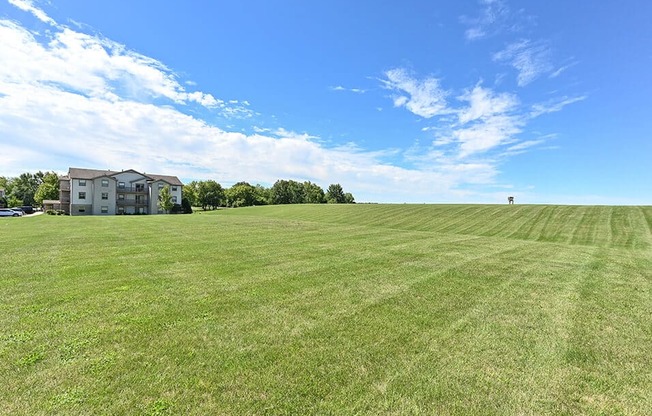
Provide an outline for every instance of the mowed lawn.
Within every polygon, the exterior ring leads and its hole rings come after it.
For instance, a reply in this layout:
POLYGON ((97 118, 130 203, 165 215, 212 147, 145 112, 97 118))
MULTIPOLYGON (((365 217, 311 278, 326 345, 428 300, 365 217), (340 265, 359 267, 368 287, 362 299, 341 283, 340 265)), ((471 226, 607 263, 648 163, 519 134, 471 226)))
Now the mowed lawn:
POLYGON ((652 207, 445 205, 311 205, 244 208, 181 216, 39 217, 0 219, 0 413, 14 415, 181 414, 185 415, 326 414, 542 415, 575 414, 652 415, 652 207))

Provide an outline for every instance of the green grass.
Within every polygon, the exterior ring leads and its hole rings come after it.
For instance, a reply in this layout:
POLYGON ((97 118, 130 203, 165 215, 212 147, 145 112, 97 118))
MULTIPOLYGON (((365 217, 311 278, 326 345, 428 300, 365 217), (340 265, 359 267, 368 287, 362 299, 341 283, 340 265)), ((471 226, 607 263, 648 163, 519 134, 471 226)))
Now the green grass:
POLYGON ((0 221, 3 243, 0 269, 0 413, 13 415, 78 414, 396 414, 533 414, 652 415, 652 207, 445 205, 258 206, 183 216, 6 218, 0 221))

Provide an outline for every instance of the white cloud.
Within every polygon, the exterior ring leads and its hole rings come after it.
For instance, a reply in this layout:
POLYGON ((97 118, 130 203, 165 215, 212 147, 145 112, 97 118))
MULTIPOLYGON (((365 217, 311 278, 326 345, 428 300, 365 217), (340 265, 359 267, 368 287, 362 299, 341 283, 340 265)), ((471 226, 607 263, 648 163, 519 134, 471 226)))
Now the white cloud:
POLYGON ((241 106, 230 106, 208 94, 199 91, 187 92, 168 68, 158 61, 126 49, 123 45, 101 38, 83 33, 64 27, 51 33, 49 43, 45 44, 38 42, 32 33, 12 22, 1 19, 0 24, 0 60, 3 64, 0 68, 0 79, 13 82, 57 86, 63 90, 76 92, 93 97, 102 97, 111 101, 119 98, 148 102, 162 98, 178 104, 196 103, 208 108, 221 108, 225 113, 246 112, 241 106))
POLYGON ((473 41, 481 39, 503 30, 510 17, 510 10, 503 0, 481 0, 479 3, 483 6, 477 17, 472 17, 464 16, 460 17, 460 21, 469 27, 465 32, 465 38, 470 41, 473 41))
POLYGON ((533 42, 529 40, 522 40, 508 45, 505 49, 494 54, 493 59, 498 62, 506 62, 518 71, 517 82, 519 86, 524 87, 542 75, 551 72, 553 68, 551 61, 551 52, 549 46, 543 42, 533 42))
POLYGON ((525 123, 525 117, 517 112, 519 101, 516 96, 506 93, 497 93, 478 84, 471 89, 465 91, 457 98, 459 102, 466 103, 458 106, 448 105, 443 101, 446 94, 435 79, 427 78, 422 81, 408 75, 405 70, 395 69, 388 74, 388 80, 380 80, 386 85, 390 85, 397 89, 409 92, 411 96, 401 95, 394 97, 394 107, 404 107, 417 115, 427 118, 437 115, 441 116, 436 127, 430 126, 423 128, 434 132, 435 136, 432 145, 435 149, 432 154, 440 154, 442 146, 446 148, 446 160, 456 160, 459 164, 464 159, 480 154, 517 141, 517 137, 525 123))
POLYGON ((543 114, 551 113, 560 111, 566 106, 578 102, 585 100, 588 97, 584 96, 577 96, 575 97, 563 97, 559 99, 550 100, 546 102, 533 105, 530 115, 531 118, 537 117, 543 114))
POLYGON ((473 154, 490 150, 502 145, 515 141, 515 136, 522 131, 520 127, 524 124, 520 118, 506 115, 494 115, 478 123, 474 124, 469 127, 456 129, 453 133, 454 137, 459 144, 460 151, 459 153, 460 157, 466 157, 473 154))
POLYGON ((459 119, 461 123, 465 123, 479 119, 486 119, 493 116, 511 111, 518 105, 518 99, 514 95, 506 93, 495 94, 489 89, 477 85, 471 90, 464 93, 458 99, 469 103, 469 107, 462 109, 459 113, 459 119))
POLYGON ((509 147, 502 153, 501 157, 509 157, 524 153, 530 149, 541 144, 545 142, 545 139, 541 139, 524 141, 509 147))
POLYGON ((34 6, 32 1, 28 0, 8 0, 9 3, 22 10, 30 13, 43 22, 51 25, 56 26, 56 22, 52 19, 44 12, 40 9, 34 6))
POLYGON ((293 131, 289 131, 284 128, 279 128, 273 131, 270 131, 271 133, 279 138, 288 139, 293 139, 303 141, 307 140, 318 139, 318 137, 310 135, 307 133, 298 133, 293 131))
POLYGON ((359 88, 347 88, 340 85, 334 87, 330 87, 331 90, 334 91, 353 92, 353 93, 362 94, 366 92, 366 90, 359 88))
POLYGON ((185 96, 186 100, 196 102, 203 106, 210 108, 214 108, 221 104, 225 104, 221 100, 217 100, 210 94, 206 94, 199 91, 195 91, 197 92, 187 93, 185 96))
POLYGON ((441 88, 438 79, 430 77, 419 80, 410 75, 407 70, 400 68, 396 68, 385 72, 386 79, 380 79, 385 87, 399 93, 394 99, 394 107, 404 107, 411 112, 421 117, 427 118, 450 113, 446 103, 447 92, 441 88))
POLYGON ((140 171, 176 174, 183 178, 214 178, 225 184, 243 180, 270 184, 281 177, 313 181, 325 187, 330 183, 339 182, 361 201, 375 200, 386 201, 391 193, 391 202, 414 201, 457 200, 463 196, 453 189, 461 183, 476 183, 492 176, 481 166, 441 166, 427 170, 402 168, 381 162, 384 152, 369 152, 351 145, 328 149, 308 135, 278 129, 273 136, 265 132, 251 135, 225 131, 171 108, 130 101, 112 101, 58 90, 22 84, 10 87, 3 85, 3 95, 0 99, 0 126, 5 134, 24 149, 34 150, 13 153, 4 168, 18 173, 24 171, 26 159, 36 168, 65 169, 68 164, 83 167, 121 168, 132 167, 140 171), (32 97, 26 101, 19 97, 32 97))
POLYGON ((549 78, 555 78, 557 77, 570 68, 578 64, 580 62, 574 61, 564 65, 563 65, 554 71, 555 72, 550 73, 549 78))

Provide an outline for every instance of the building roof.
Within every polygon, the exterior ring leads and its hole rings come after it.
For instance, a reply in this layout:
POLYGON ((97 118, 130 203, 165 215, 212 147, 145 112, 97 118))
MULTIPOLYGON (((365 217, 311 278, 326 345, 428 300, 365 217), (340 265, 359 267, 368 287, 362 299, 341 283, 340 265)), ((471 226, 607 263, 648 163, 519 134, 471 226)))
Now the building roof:
POLYGON ((87 169, 81 168, 74 168, 70 167, 68 173, 68 177, 72 179, 93 179, 102 176, 106 176, 115 174, 120 172, 108 170, 87 169))
MULTIPOLYGON (((89 179, 89 180, 104 176, 112 176, 123 172, 124 171, 101 170, 94 169, 74 168, 69 168, 67 177, 71 179, 89 179)), ((152 174, 148 174, 140 173, 144 176, 156 181, 163 181, 171 185, 179 186, 183 186, 183 184, 176 176, 152 174)), ((141 173, 131 169, 127 171, 141 173)))
POLYGON ((149 177, 156 181, 162 181, 175 186, 183 186, 183 183, 175 176, 162 175, 152 174, 148 174, 149 177))

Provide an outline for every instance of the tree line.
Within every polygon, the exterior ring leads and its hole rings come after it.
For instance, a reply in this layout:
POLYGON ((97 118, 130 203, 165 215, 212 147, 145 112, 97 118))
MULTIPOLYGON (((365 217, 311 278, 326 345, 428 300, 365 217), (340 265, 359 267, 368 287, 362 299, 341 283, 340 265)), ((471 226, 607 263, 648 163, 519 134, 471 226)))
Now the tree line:
POLYGON ((223 188, 220 183, 212 180, 193 181, 183 186, 183 199, 187 199, 187 203, 191 206, 200 207, 205 210, 214 209, 221 207, 239 207, 259 205, 294 204, 346 203, 355 203, 353 195, 345 192, 340 184, 332 184, 324 191, 320 186, 309 181, 301 182, 290 180, 277 180, 272 187, 268 188, 258 184, 252 185, 247 182, 239 182, 228 188, 223 188))
MULTIPOLYGON (((182 191, 183 195, 182 205, 185 212, 189 212, 190 207, 200 207, 205 210, 223 207, 239 207, 259 205, 292 204, 351 203, 356 203, 351 193, 345 192, 339 183, 329 185, 325 191, 318 185, 309 181, 300 182, 292 180, 277 180, 272 187, 268 188, 258 184, 252 185, 247 182, 239 182, 228 188, 224 188, 221 184, 213 180, 193 181, 184 186, 182 191)), ((44 200, 59 200, 59 176, 54 172, 42 172, 33 173, 26 172, 14 178, 0 177, 0 188, 5 190, 5 198, 0 197, 0 205, 7 207, 30 205, 41 206, 44 200)), ((171 208, 165 207, 166 211, 171 208)))
POLYGON ((36 173, 23 173, 17 177, 11 178, 0 176, 0 189, 4 190, 4 197, 0 196, 0 205, 8 207, 34 205, 41 206, 44 200, 59 200, 59 176, 54 172, 44 172, 40 171, 36 173))

